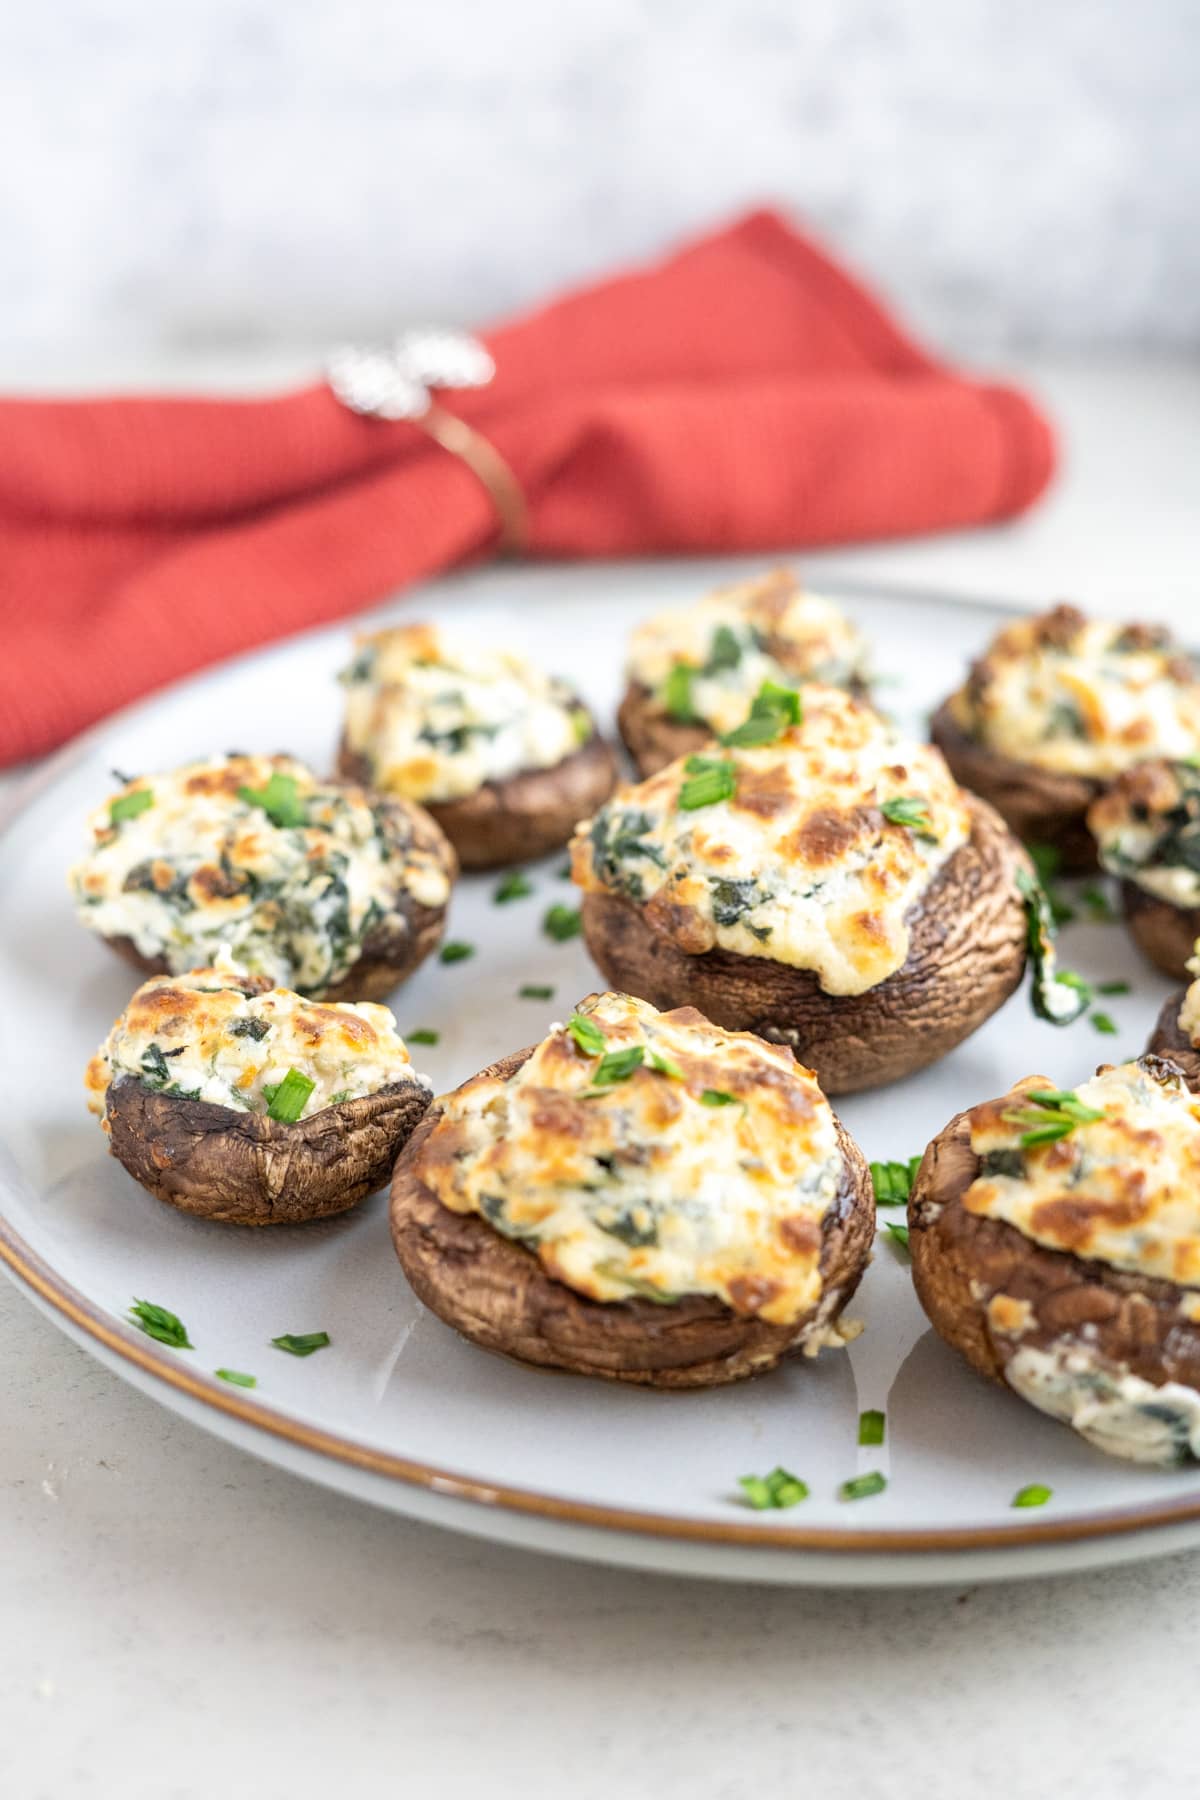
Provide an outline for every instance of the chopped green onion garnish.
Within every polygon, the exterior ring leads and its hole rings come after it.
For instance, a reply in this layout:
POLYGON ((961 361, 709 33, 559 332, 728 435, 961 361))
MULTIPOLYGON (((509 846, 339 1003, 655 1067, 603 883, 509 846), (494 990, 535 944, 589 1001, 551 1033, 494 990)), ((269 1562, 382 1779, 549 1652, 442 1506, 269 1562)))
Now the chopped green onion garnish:
POLYGON ((800 723, 802 715, 801 697, 797 691, 770 681, 764 681, 753 701, 747 719, 736 729, 721 736, 720 741, 728 747, 745 748, 773 743, 788 729, 800 723))
POLYGON ((1018 1490, 1011 1503, 1012 1507, 1019 1508, 1033 1507, 1043 1505, 1052 1498, 1053 1489, 1041 1484, 1030 1484, 1018 1490))
POLYGON ((330 1335, 324 1331, 302 1334, 284 1334, 269 1341, 273 1346, 292 1355, 299 1357, 306 1357, 331 1343, 330 1335))
POLYGON ((1081 1102, 1073 1090, 1037 1089, 1028 1091, 1022 1096, 1027 1104, 1003 1114, 1005 1122, 1024 1127, 1019 1143, 1021 1148, 1026 1149, 1057 1141, 1069 1135, 1077 1126, 1100 1121, 1104 1116, 1103 1110, 1092 1108, 1081 1102))
POLYGON ((681 785, 677 805, 683 810, 694 810, 727 800, 735 794, 736 782, 734 766, 731 760, 691 755, 683 765, 688 778, 681 785))
POLYGON ((1116 997, 1130 994, 1132 990, 1130 982, 1123 980, 1114 980, 1098 984, 1095 991, 1100 995, 1106 997, 1116 997))
POLYGON ((420 1028, 406 1034, 406 1043, 411 1044, 433 1046, 437 1045, 440 1040, 440 1034, 435 1030, 427 1028, 420 1028))
POLYGON ((936 842, 936 836, 932 830, 927 800, 918 796, 900 796, 882 802, 880 809, 885 819, 890 823, 910 829, 919 837, 936 842))
POLYGON ((543 917, 543 929, 547 936, 557 942, 565 942, 578 936, 583 928, 580 910, 558 903, 549 908, 543 917))
POLYGON ((725 625, 718 625, 711 640, 708 660, 705 666, 705 673, 715 673, 725 669, 738 668, 742 659, 742 650, 737 637, 733 630, 725 625))
POLYGON ((498 905, 529 896, 535 891, 533 883, 520 871, 514 871, 504 877, 498 884, 493 893, 493 902, 498 905))
POLYGON ((308 1100, 315 1088, 315 1082, 294 1068, 290 1068, 279 1084, 263 1084, 263 1092, 268 1101, 267 1117, 275 1121, 292 1123, 298 1121, 308 1100))
POLYGON ((736 1096, 726 1091, 706 1087, 699 1096, 700 1103, 709 1107, 722 1107, 736 1103, 736 1096))
POLYGON ((177 1349, 193 1349, 194 1345, 189 1340, 186 1328, 176 1315, 164 1308, 148 1301, 135 1299, 129 1310, 130 1319, 147 1335, 154 1339, 177 1349))
POLYGON ((683 1079, 683 1073, 679 1066, 673 1060, 652 1048, 648 1048, 646 1054, 647 1065, 654 1071, 673 1079, 683 1079))
POLYGON ((551 985, 525 984, 519 990, 519 998, 541 1001, 547 1001, 553 999, 556 989, 551 985))
POLYGON ((577 1045, 588 1056, 602 1056, 606 1046, 606 1039, 603 1032, 590 1017, 576 1013, 567 1021, 567 1029, 577 1045))
POLYGON ((243 786, 238 789, 238 797, 245 803, 261 808, 276 826, 283 828, 301 827, 307 824, 307 808, 299 797, 298 784, 293 776, 274 770, 263 788, 253 789, 243 786))
POLYGON ((114 827, 125 821, 136 817, 153 806, 154 802, 153 790, 143 787, 117 797, 111 804, 109 813, 110 825, 114 827))
POLYGON ((1117 1025, 1108 1013, 1101 1011, 1094 1011, 1090 1016, 1092 1024, 1096 1031, 1104 1035, 1116 1035, 1118 1031, 1117 1025))
POLYGON ((577 706, 570 714, 570 719, 574 738, 577 745, 582 745, 588 742, 592 736, 594 728, 592 719, 586 709, 577 706))
POLYGON ((765 1476, 744 1476, 738 1479, 747 1503, 756 1510, 785 1509, 792 1507, 808 1497, 810 1490, 804 1481, 779 1466, 765 1476))
POLYGON ((877 1410, 867 1410, 860 1414, 859 1423, 858 1442, 860 1446, 878 1446, 883 1444, 885 1440, 886 1421, 884 1412, 877 1410))
POLYGON ((921 1161, 920 1155, 904 1161, 873 1162, 869 1164, 876 1203, 882 1206, 902 1205, 908 1201, 913 1179, 921 1161))
POLYGON ((469 943, 451 940, 442 945, 439 954, 439 960, 444 964, 451 964, 470 959, 475 953, 475 947, 469 943))
POLYGON ((254 1388, 257 1384, 257 1378, 252 1375, 229 1369, 220 1368, 214 1371, 215 1375, 220 1379, 234 1385, 244 1388, 254 1388))
POLYGON ((875 1471, 848 1480, 842 1483, 838 1490, 838 1497, 843 1500, 856 1500, 873 1496, 883 1492, 888 1484, 882 1472, 875 1471))
POLYGON ((665 711, 677 722, 692 723, 696 721, 692 693, 693 683, 697 671, 688 664, 676 663, 669 672, 662 689, 662 700, 665 711))
POLYGON ((642 1066, 645 1052, 642 1044, 636 1044, 608 1053, 601 1058, 593 1077, 593 1086, 604 1087, 628 1080, 636 1070, 642 1066))
POLYGON ((909 1255, 909 1231, 908 1227, 887 1222, 885 1227, 899 1255, 909 1255))

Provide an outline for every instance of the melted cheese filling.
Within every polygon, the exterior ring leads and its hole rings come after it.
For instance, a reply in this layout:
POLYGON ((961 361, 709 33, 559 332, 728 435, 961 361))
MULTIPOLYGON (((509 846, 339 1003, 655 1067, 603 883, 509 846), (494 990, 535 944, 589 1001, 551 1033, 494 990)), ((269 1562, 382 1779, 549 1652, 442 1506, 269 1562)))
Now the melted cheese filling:
MULTIPOLYGON (((1190 983, 1185 992, 1178 1016, 1177 1023, 1194 1047, 1200 1048, 1200 979, 1195 979, 1190 983)), ((1197 958, 1193 956, 1188 966, 1193 972, 1197 972, 1197 958)))
POLYGON ((866 641, 831 601, 802 591, 787 571, 778 571, 756 580, 718 590, 691 606, 663 611, 642 624, 632 635, 627 666, 628 679, 661 696, 671 671, 682 664, 694 673, 689 685, 690 713, 720 734, 739 725, 764 680, 787 686, 810 681, 841 687, 866 676, 866 641))
POLYGON ((163 957, 174 973, 213 963, 220 946, 227 945, 241 967, 313 994, 338 982, 352 966, 372 925, 397 920, 397 896, 405 890, 421 905, 437 908, 449 898, 447 871, 428 853, 405 848, 385 833, 363 790, 320 782, 305 765, 284 756, 226 756, 131 781, 90 817, 94 848, 69 874, 81 922, 105 937, 128 937, 146 958, 163 957), (281 826, 259 805, 240 797, 242 789, 263 793, 273 776, 289 784, 305 823, 281 826))
POLYGON ((1088 811, 1088 826, 1096 840, 1101 866, 1167 903, 1183 909, 1200 906, 1200 768, 1195 764, 1152 760, 1125 773, 1096 800, 1088 811))
POLYGON ((551 768, 569 756, 592 734, 588 715, 570 689, 511 652, 477 647, 427 624, 387 630, 358 640, 355 659, 341 677, 345 690, 345 744, 370 765, 373 786, 418 801, 445 802, 471 795, 487 782, 502 780, 522 771, 551 768))
MULTIPOLYGON (((973 1109, 970 1143, 977 1156, 992 1158, 962 1197, 967 1212, 1005 1222, 1039 1245, 1184 1286, 1200 1286, 1200 1102, 1181 1086, 1163 1086, 1135 1061, 1106 1069, 1075 1091, 1083 1105, 1103 1112, 1102 1120, 1080 1125, 1058 1141, 1021 1151, 1019 1138, 1024 1127, 1004 1118, 1020 1104, 1019 1094, 973 1109)), ((1047 1085, 1035 1078, 1021 1087, 1030 1090, 1047 1085)))
POLYGON ((679 801, 691 777, 681 759, 640 784, 622 787, 593 820, 580 827, 572 844, 574 880, 586 890, 611 890, 645 907, 647 919, 691 954, 717 947, 814 971, 828 994, 857 994, 879 984, 903 965, 909 952, 908 914, 947 860, 970 836, 970 818, 964 800, 935 748, 903 742, 875 712, 836 689, 805 688, 803 721, 770 746, 712 754, 729 757, 737 786, 731 799, 688 811, 679 801), (922 827, 890 822, 881 808, 900 799, 922 802, 922 827))
POLYGON ((1174 1466, 1200 1458, 1200 1393, 1177 1381, 1155 1385, 1125 1369, 1107 1364, 1086 1344, 1066 1337, 1044 1349, 1022 1345, 1005 1366, 1005 1380, 1021 1397, 1053 1418, 1067 1424, 1099 1450, 1146 1465, 1174 1466))
POLYGON ((447 1098, 427 1146, 422 1178, 451 1211, 478 1213, 503 1234, 533 1249, 550 1274, 591 1299, 612 1303, 642 1297, 667 1303, 686 1295, 715 1295, 740 1314, 790 1325, 820 1302, 822 1221, 839 1196, 845 1173, 834 1117, 813 1076, 784 1051, 747 1034, 720 1031, 690 1007, 665 1014, 636 999, 610 992, 584 1000, 578 1011, 603 1032, 606 1054, 640 1047, 645 1060, 624 1080, 597 1087, 600 1058, 582 1051, 567 1028, 557 1027, 508 1080, 480 1076, 447 1098))
POLYGON ((388 1008, 375 1004, 318 1004, 222 962, 214 968, 152 978, 137 990, 89 1065, 85 1078, 89 1108, 104 1119, 109 1085, 126 1078, 138 1079, 154 1090, 241 1111, 266 1113, 272 1088, 293 1068, 315 1083, 300 1116, 307 1117, 325 1107, 364 1097, 396 1083, 420 1081, 388 1008))
POLYGON ((1000 632, 974 670, 970 682, 953 697, 952 710, 960 727, 977 741, 1019 761, 1058 773, 1105 779, 1155 755, 1184 758, 1200 749, 1200 684, 1176 647, 1142 628, 1088 620, 1065 607, 1052 615, 1019 621, 1000 632))

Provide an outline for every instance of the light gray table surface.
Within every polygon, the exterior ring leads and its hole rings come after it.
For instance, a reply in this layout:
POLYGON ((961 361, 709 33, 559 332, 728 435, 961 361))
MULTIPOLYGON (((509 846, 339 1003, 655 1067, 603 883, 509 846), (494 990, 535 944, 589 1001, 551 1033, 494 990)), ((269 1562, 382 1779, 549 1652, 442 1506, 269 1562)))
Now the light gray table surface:
MULTIPOLYGON (((1055 1794, 1063 1800, 1186 1794, 1196 1779, 1191 1733, 1200 1663, 1200 1554, 1041 1583, 886 1593, 777 1591, 611 1571, 493 1547, 376 1512, 256 1462, 160 1409, 69 1344, 13 1287, 0 1282, 0 1795, 9 1800, 121 1795, 127 1800, 462 1792, 492 1796, 697 1795, 718 1800, 814 1792, 834 1800, 1055 1794)), ((1065 434, 1065 471, 1054 497, 1013 528, 804 558, 805 568, 1040 600, 1061 594, 1194 628, 1200 623, 1200 370, 1177 362, 1096 366, 1029 363, 1065 434)), ((248 387, 262 376, 228 355, 136 368, 84 365, 59 372, 60 382, 142 379, 248 387)), ((304 370, 311 360, 300 350, 275 357, 268 379, 304 370)))

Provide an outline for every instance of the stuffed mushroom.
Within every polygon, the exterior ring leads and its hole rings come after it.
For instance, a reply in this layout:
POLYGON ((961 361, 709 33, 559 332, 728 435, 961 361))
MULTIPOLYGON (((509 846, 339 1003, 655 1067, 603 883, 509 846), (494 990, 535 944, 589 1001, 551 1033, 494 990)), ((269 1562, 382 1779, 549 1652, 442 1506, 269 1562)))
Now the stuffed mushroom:
POLYGON ((789 695, 768 686, 745 724, 703 754, 676 761, 638 785, 623 787, 572 840, 572 875, 584 892, 582 919, 587 945, 609 983, 665 1007, 691 1002, 721 1027, 748 1030, 791 1047, 829 1092, 846 1092, 886 1083, 936 1060, 982 1024, 1020 983, 1026 960, 1028 920, 1021 882, 1033 882, 1025 852, 989 806, 956 787, 936 749, 904 741, 871 707, 839 690, 813 687, 789 695))
POLYGON ((1184 979, 1200 930, 1200 765, 1194 760, 1185 762, 1157 760, 1144 763, 1122 775, 1090 808, 1087 822, 1096 842, 1100 865, 1120 880, 1124 913, 1132 936, 1149 959, 1172 978, 1184 979))
POLYGON ((186 764, 170 772, 129 779, 91 818, 93 847, 69 875, 79 919, 145 973, 177 973, 211 963, 223 946, 242 967, 316 998, 374 1000, 389 992, 433 950, 442 933, 456 863, 450 844, 425 812, 409 802, 368 792, 351 783, 323 781, 292 757, 231 754, 186 764))
POLYGON ((480 869, 538 857, 565 844, 576 823, 605 799, 617 781, 615 760, 584 703, 563 683, 541 672, 515 653, 479 647, 429 624, 390 629, 358 639, 353 661, 341 676, 345 691, 345 721, 338 761, 343 775, 424 805, 452 842, 464 869, 480 869))
POLYGON ((714 1386, 770 1369, 792 1351, 812 1356, 857 1334, 840 1317, 868 1262, 875 1227, 869 1169, 815 1082, 786 1049, 718 1029, 690 1007, 663 1013, 627 995, 592 995, 538 1046, 509 1056, 439 1101, 400 1155, 392 1180, 392 1230, 402 1267, 421 1301, 472 1341, 531 1363, 664 1388, 714 1386))
POLYGON ((1029 1077, 1006 1095, 957 1115, 925 1152, 909 1201, 909 1245, 917 1294, 936 1331, 976 1368, 1108 1453, 1143 1463, 1166 1465, 1200 1459, 1200 1107, 1174 1062, 1151 1056, 1105 1068, 1073 1092, 1054 1089, 1044 1077, 1029 1077))
POLYGON ((672 608, 647 620, 632 635, 627 666, 628 685, 617 716, 622 738, 640 774, 648 776, 679 757, 702 748, 712 736, 738 726, 764 681, 791 687, 810 681, 866 693, 867 646, 861 634, 831 601, 806 592, 789 570, 776 570, 759 578, 717 590, 691 606, 672 608))
POLYGON ((89 1108, 100 1117, 112 1153, 148 1192, 183 1211, 217 1221, 256 1226, 306 1221, 344 1211, 386 1182, 397 1154, 430 1104, 430 1084, 415 1072, 390 1010, 377 1004, 316 1003, 223 961, 213 968, 152 978, 137 990, 86 1070, 89 1108))
POLYGON ((1087 810, 1111 779, 1152 757, 1186 758, 1200 751, 1200 676, 1166 630, 1142 624, 1123 625, 1089 619, 1073 606, 1061 605, 1046 614, 1019 620, 1004 628, 972 668, 967 683, 940 706, 932 722, 932 736, 958 780, 991 803, 1023 841, 1056 846, 1066 870, 1088 870, 1097 867, 1095 844, 1087 828, 1087 810))

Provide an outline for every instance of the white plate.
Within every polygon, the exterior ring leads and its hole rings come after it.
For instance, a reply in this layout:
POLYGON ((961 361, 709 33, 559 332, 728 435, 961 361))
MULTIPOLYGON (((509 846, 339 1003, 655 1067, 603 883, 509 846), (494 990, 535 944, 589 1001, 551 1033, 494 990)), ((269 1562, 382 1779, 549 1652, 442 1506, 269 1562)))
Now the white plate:
MULTIPOLYGON (((349 637, 342 627, 297 639, 184 683, 107 722, 56 760, 4 834, 0 873, 0 1112, 0 1257, 54 1319, 108 1365, 173 1409, 265 1458, 403 1513, 546 1550, 692 1573, 788 1582, 893 1583, 1023 1574, 1124 1559, 1200 1542, 1200 1471, 1153 1472, 1111 1461, 1012 1397, 974 1377, 925 1325, 904 1264, 883 1241, 854 1308, 868 1328, 852 1348, 719 1392, 672 1395, 538 1372, 473 1349, 415 1303, 389 1245, 384 1195, 325 1225, 244 1232, 189 1219, 150 1199, 109 1156, 82 1099, 82 1067, 130 993, 128 971, 74 922, 63 873, 84 845, 84 815, 110 789, 109 769, 156 769, 217 748, 289 749, 319 766, 329 764, 339 723, 338 669, 349 637), (807 1480, 812 1497, 787 1514, 757 1515, 738 1503, 736 1477, 783 1463, 807 1480), (195 1353, 169 1351, 122 1322, 133 1295, 170 1307, 187 1323, 195 1353), (320 1329, 333 1347, 302 1361, 268 1347, 271 1336, 320 1329), (877 1467, 889 1476, 885 1494, 850 1504, 835 1497, 844 1478, 877 1467), (860 1451, 856 1420, 865 1407, 887 1411, 887 1446, 860 1451), (1012 1510, 1014 1491, 1033 1481, 1053 1487, 1053 1501, 1038 1512, 1012 1510), (253 1393, 214 1380, 219 1365, 257 1374, 253 1393)), ((479 946, 473 961, 427 966, 392 999, 402 1028, 437 1027, 441 1044, 415 1056, 441 1090, 539 1034, 598 982, 581 943, 551 944, 538 928, 547 904, 573 897, 554 857, 537 869, 535 897, 496 908, 491 877, 465 881, 455 895, 449 932, 479 946), (523 982, 554 982, 553 1004, 518 999, 523 982)), ((1167 988, 1142 965, 1120 927, 1080 924, 1065 933, 1066 959, 1088 976, 1129 978, 1136 993, 1108 1002, 1120 1036, 1102 1039, 1085 1020, 1061 1032, 1033 1020, 1024 992, 943 1064, 888 1090, 847 1100, 840 1110, 869 1157, 908 1157, 958 1110, 1034 1070, 1071 1085, 1104 1061, 1138 1053, 1167 988)), ((574 678, 602 718, 613 715, 626 630, 651 606, 694 595, 723 569, 675 564, 613 569, 501 569, 443 584, 426 602, 574 678)), ((959 607, 939 597, 854 592, 846 605, 875 640, 884 699, 916 731, 1002 617, 999 607, 959 607)))

